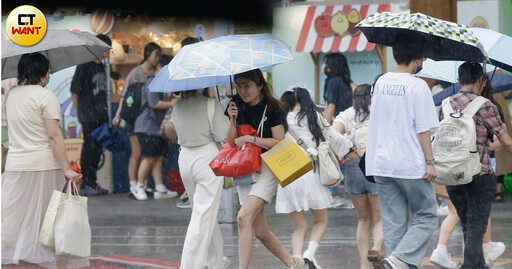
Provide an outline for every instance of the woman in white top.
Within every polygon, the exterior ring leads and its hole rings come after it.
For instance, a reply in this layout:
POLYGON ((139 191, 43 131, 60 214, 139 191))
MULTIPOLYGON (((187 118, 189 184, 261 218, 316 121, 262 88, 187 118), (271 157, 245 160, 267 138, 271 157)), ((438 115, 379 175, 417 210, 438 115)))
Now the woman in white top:
MULTIPOLYGON (((383 242, 382 224, 379 207, 377 188, 376 184, 366 180, 364 175, 359 167, 359 162, 361 157, 357 152, 365 151, 356 149, 347 154, 349 160, 346 164, 345 171, 345 188, 357 212, 358 218, 358 224, 356 234, 358 251, 360 258, 360 268, 363 269, 371 268, 369 262, 375 265, 379 264, 382 258, 380 252, 383 242), (370 250, 370 238, 372 222, 374 226, 373 232, 374 244, 370 250)), ((367 84, 362 84, 357 87, 354 92, 354 101, 353 106, 340 113, 333 122, 333 126, 338 132, 347 134, 347 136, 353 140, 354 145, 358 144, 354 141, 358 129, 368 125, 370 116, 369 112, 371 101, 371 85, 367 84)), ((360 147, 363 147, 363 143, 359 143, 360 147)))
POLYGON ((60 104, 54 93, 44 88, 49 80, 49 61, 39 53, 23 54, 18 65, 18 86, 10 90, 5 103, 8 126, 9 144, 9 152, 7 156, 5 171, 2 176, 2 264, 33 263, 48 267, 66 268, 66 260, 55 256, 55 251, 38 243, 39 231, 52 194, 54 190, 62 190, 65 183, 65 177, 75 182, 81 176, 70 169, 66 155, 63 137, 59 128, 60 114, 60 104))
POLYGON ((184 269, 195 268, 201 269, 207 267, 211 269, 226 269, 229 265, 229 260, 223 256, 223 239, 217 219, 223 184, 223 177, 216 176, 211 169, 209 164, 219 151, 216 143, 226 140, 228 125, 228 118, 224 116, 224 107, 215 99, 202 96, 201 91, 185 91, 175 104, 171 114, 171 121, 175 128, 178 139, 177 141, 181 148, 178 161, 180 173, 189 199, 192 205, 192 212, 184 243, 180 267, 184 269))
MULTIPOLYGON (((276 213, 289 213, 292 220, 294 228, 292 239, 292 249, 293 255, 304 259, 310 268, 320 268, 317 263, 315 257, 316 250, 326 231, 328 222, 328 216, 327 209, 333 201, 328 187, 322 184, 320 178, 319 170, 316 169, 307 173, 284 188, 278 186, 276 201, 276 213), (311 210, 313 217, 314 224, 311 231, 309 244, 307 250, 303 253, 303 247, 308 225, 305 212, 311 210)), ((293 131, 294 134, 305 143, 308 148, 316 149, 321 141, 326 141, 322 131, 326 128, 331 128, 327 122, 319 112, 317 107, 312 100, 308 91, 303 88, 297 87, 283 94, 280 100, 284 103, 287 113, 286 119, 288 127, 288 131, 293 131)))

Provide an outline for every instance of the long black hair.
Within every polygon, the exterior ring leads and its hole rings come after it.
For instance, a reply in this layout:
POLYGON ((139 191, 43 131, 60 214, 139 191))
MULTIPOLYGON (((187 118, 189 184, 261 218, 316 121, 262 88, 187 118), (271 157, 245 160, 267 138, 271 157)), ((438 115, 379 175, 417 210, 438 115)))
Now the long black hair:
POLYGON ((355 90, 354 91, 354 100, 353 107, 355 111, 355 118, 359 120, 359 122, 364 122, 369 117, 371 100, 371 85, 367 84, 362 84, 358 86, 357 86, 355 90))
POLYGON ((319 123, 319 118, 320 114, 319 109, 313 101, 307 89, 299 87, 294 87, 291 91, 287 91, 282 95, 281 100, 283 103, 288 114, 295 106, 298 102, 300 104, 301 108, 296 117, 296 121, 298 126, 300 126, 300 123, 306 116, 307 120, 309 129, 313 136, 313 140, 316 144, 317 148, 321 141, 326 141, 322 131, 320 124, 325 124, 322 122, 319 123))
POLYGON ((45 77, 49 70, 50 66, 48 59, 39 52, 34 52, 36 53, 23 54, 20 59, 18 65, 18 76, 17 74, 18 85, 35 85, 39 83, 43 77, 45 77))
POLYGON ((329 72, 326 72, 327 77, 326 81, 332 78, 341 76, 344 82, 348 85, 352 82, 350 72, 347 61, 344 55, 340 53, 331 53, 324 56, 324 60, 326 65, 330 70, 329 72))
POLYGON ((504 116, 504 114, 501 107, 494 98, 493 93, 494 95, 492 84, 491 86, 491 82, 487 74, 484 73, 483 76, 484 78, 487 82, 483 89, 480 95, 488 99, 497 107, 499 114, 500 118, 501 116, 502 121, 505 121, 504 116))

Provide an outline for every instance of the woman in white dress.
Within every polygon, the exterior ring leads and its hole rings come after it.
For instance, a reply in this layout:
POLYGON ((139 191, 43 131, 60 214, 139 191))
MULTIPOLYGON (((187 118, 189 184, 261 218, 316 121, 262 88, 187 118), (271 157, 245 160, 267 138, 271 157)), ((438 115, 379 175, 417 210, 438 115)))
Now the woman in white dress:
POLYGON ((63 137, 59 127, 60 117, 60 104, 55 94, 46 88, 50 73, 48 60, 40 53, 23 54, 18 65, 18 86, 10 90, 5 101, 9 140, 9 152, 7 156, 5 171, 2 176, 2 265, 11 264, 20 264, 23 268, 27 264, 35 264, 49 268, 76 268, 89 265, 88 261, 81 259, 73 261, 55 255, 55 250, 41 245, 38 241, 40 229, 49 203, 54 190, 62 190, 65 183, 65 177, 75 182, 81 176, 70 169, 66 155, 63 137))
MULTIPOLYGON (((285 213, 289 214, 293 222, 294 229, 292 237, 292 249, 293 255, 304 259, 310 268, 321 268, 318 264, 315 258, 315 252, 326 231, 328 222, 328 216, 327 209, 333 201, 328 187, 322 184, 320 178, 319 170, 315 169, 307 173, 284 188, 279 185, 276 200, 276 213, 285 213), (305 212, 310 210, 313 216, 314 225, 311 230, 308 247, 304 253, 302 253, 308 225, 305 212)), ((319 112, 317 107, 312 100, 308 91, 304 88, 296 87, 289 91, 285 92, 281 98, 288 112, 286 117, 288 130, 292 130, 299 139, 303 140, 307 147, 315 149, 318 147, 319 143, 325 140, 323 133, 324 128, 331 128, 327 122, 319 112)))

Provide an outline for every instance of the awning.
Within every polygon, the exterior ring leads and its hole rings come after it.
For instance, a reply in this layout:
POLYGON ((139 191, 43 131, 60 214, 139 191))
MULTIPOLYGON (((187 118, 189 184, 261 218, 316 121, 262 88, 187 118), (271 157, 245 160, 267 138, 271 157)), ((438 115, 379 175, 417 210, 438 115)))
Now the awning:
POLYGON ((370 51, 374 49, 375 44, 368 42, 366 37, 354 26, 361 20, 373 13, 380 11, 390 11, 390 4, 370 4, 368 5, 336 5, 314 6, 309 7, 306 15, 296 48, 296 52, 337 52, 370 51))

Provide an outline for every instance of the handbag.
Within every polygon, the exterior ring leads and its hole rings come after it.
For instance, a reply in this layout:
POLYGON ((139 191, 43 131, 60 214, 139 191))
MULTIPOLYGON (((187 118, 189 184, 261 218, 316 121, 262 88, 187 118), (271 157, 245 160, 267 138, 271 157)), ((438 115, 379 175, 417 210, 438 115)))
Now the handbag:
POLYGON ((375 181, 374 176, 367 176, 366 173, 365 165, 366 151, 360 159, 359 164, 359 166, 360 168, 367 181, 372 182, 370 183, 375 183, 375 181))
POLYGON ((172 108, 170 108, 166 114, 163 121, 162 120, 161 129, 162 137, 167 140, 174 144, 177 144, 177 135, 176 130, 172 122, 171 121, 172 108))
POLYGON ((54 236, 54 227, 57 215, 58 209, 60 204, 65 198, 65 190, 68 183, 67 182, 62 191, 54 190, 46 211, 41 228, 39 235, 38 241, 41 245, 53 248, 55 247, 54 236))
POLYGON ((56 255, 57 255, 69 258, 78 258, 89 257, 91 252, 91 231, 88 217, 87 206, 87 197, 79 196, 75 181, 68 185, 65 196, 65 199, 60 203, 55 222, 54 230, 55 250, 56 255), (74 194, 70 193, 72 188, 74 190, 74 194))
MULTIPOLYGON (((317 162, 319 167, 320 177, 322 184, 326 186, 335 186, 339 185, 343 181, 344 177, 341 171, 339 163, 335 153, 330 145, 330 140, 328 139, 318 144, 319 145, 317 149, 318 153, 318 158, 317 162)), ((297 137, 295 133, 289 128, 288 132, 306 152, 308 152, 307 147, 303 141, 297 137)))
MULTIPOLYGON (((263 152, 261 148, 249 142, 240 148, 231 146, 227 140, 219 151, 219 152, 209 164, 210 167, 216 176, 240 177, 244 177, 261 169, 261 159, 260 154, 263 152)), ((251 125, 247 124, 237 125, 237 132, 238 136, 248 135, 253 136, 258 136, 258 133, 263 132, 263 124, 267 108, 265 107, 261 121, 257 131, 251 125)))

